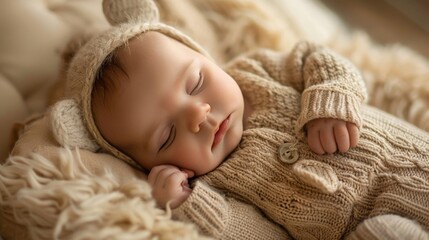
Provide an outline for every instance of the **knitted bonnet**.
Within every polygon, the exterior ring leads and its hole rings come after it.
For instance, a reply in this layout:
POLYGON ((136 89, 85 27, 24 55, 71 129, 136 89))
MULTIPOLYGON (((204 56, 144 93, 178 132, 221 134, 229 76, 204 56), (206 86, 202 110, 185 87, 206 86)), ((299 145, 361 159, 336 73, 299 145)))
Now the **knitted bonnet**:
POLYGON ((206 51, 189 37, 172 27, 159 22, 159 15, 157 7, 152 0, 103 0, 103 12, 112 27, 106 31, 92 38, 78 51, 70 64, 67 75, 67 99, 58 102, 51 108, 50 115, 51 126, 54 137, 62 146, 67 147, 86 149, 94 152, 102 150, 112 154, 116 157, 136 167, 141 167, 136 162, 110 144, 103 138, 94 121, 91 106, 91 96, 94 82, 100 68, 108 55, 119 47, 123 46, 132 38, 149 31, 156 31, 174 39, 184 44, 194 50, 206 56, 209 56, 206 51))

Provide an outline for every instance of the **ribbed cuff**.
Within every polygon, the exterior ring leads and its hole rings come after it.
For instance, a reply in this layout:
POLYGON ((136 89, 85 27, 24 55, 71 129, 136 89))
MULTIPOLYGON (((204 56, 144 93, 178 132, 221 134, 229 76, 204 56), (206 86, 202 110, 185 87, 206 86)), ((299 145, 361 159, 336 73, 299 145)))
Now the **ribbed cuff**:
POLYGON ((301 112, 297 124, 297 131, 301 131, 306 124, 313 119, 324 118, 331 118, 340 119, 345 121, 354 123, 360 129, 362 125, 362 121, 360 112, 361 102, 357 97, 328 89, 311 89, 311 88, 304 91, 301 97, 301 112))
POLYGON ((172 211, 174 218, 181 221, 192 222, 198 226, 202 233, 217 239, 222 235, 227 223, 229 209, 227 204, 222 196, 201 182, 196 182, 196 183, 191 194, 185 202, 177 208, 172 211))

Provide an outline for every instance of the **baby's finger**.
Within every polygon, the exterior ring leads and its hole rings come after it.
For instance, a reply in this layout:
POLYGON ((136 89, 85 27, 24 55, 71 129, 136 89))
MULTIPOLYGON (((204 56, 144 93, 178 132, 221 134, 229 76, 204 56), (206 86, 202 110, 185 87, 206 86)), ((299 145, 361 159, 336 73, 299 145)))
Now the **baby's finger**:
POLYGON ((149 174, 148 179, 149 184, 150 184, 153 186, 162 186, 163 183, 165 178, 173 172, 175 171, 179 171, 178 168, 171 165, 160 165, 155 167, 154 167, 149 174))
POLYGON ((335 125, 334 130, 335 138, 337 146, 339 151, 344 153, 345 152, 350 148, 350 141, 347 127, 345 122, 343 122, 335 125))
POLYGON ((325 153, 320 141, 320 135, 319 130, 318 130, 314 128, 311 128, 307 130, 307 138, 308 144, 311 150, 316 153, 321 155, 325 153))
POLYGON ((166 165, 158 165, 160 166, 156 166, 151 169, 148 175, 148 180, 149 184, 154 185, 155 182, 157 177, 158 177, 160 171, 168 166, 166 165))
POLYGON ((162 169, 166 167, 165 165, 158 165, 160 166, 156 166, 151 169, 148 175, 148 181, 150 185, 154 185, 156 178, 157 178, 160 171, 162 169))
POLYGON ((320 139, 322 147, 323 147, 324 151, 330 154, 335 152, 337 150, 337 146, 335 141, 334 130, 331 128, 324 128, 326 129, 321 129, 320 135, 320 139))
POLYGON ((179 171, 174 171, 176 172, 172 172, 166 179, 164 183, 163 188, 167 191, 171 191, 169 192, 175 191, 179 191, 183 189, 183 186, 182 186, 184 183, 187 184, 187 174, 183 172, 179 171))
POLYGON ((350 140, 350 147, 354 148, 355 147, 358 145, 359 139, 359 131, 358 127, 354 124, 349 122, 348 121, 346 125, 347 127, 350 140))
POLYGON ((181 168, 180 170, 185 173, 187 174, 187 178, 191 178, 195 176, 195 173, 192 171, 188 169, 181 168))

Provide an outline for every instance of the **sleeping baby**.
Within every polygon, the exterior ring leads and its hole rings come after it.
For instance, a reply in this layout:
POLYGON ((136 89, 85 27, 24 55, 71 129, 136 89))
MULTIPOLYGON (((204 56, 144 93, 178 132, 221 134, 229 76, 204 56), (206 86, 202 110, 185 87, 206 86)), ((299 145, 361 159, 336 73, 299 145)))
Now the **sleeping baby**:
POLYGON ((328 49, 310 42, 300 42, 288 54, 261 49, 238 57, 222 68, 213 61, 205 50, 190 38, 176 29, 158 22, 157 9, 151 1, 134 2, 138 6, 126 6, 130 2, 104 1, 104 8, 107 19, 116 26, 89 41, 76 55, 69 70, 68 83, 71 99, 60 102, 52 109, 51 117, 57 121, 74 118, 74 124, 70 130, 53 128, 54 134, 62 145, 107 152, 147 172, 153 195, 159 207, 171 209, 175 219, 194 223, 202 233, 215 238, 228 239, 286 239, 325 239, 358 238, 359 230, 374 218, 385 221, 385 232, 373 234, 387 234, 389 226, 394 236, 428 237, 429 217, 429 134, 393 116, 365 105, 366 89, 360 74, 351 63, 328 49), (407 227, 396 227, 396 221, 403 221, 407 227), (70 108, 71 104, 78 113, 63 111, 70 108))

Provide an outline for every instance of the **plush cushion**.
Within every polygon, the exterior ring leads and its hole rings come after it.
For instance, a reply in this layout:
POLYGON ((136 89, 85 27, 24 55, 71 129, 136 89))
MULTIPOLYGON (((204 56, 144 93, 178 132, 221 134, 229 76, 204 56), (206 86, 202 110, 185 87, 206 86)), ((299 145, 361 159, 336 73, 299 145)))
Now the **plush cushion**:
POLYGON ((102 14, 99 0, 78 0, 74 1, 64 0, 31 1, 23 0, 15 0, 11 1, 0 1, 0 30, 1 34, 0 43, 0 133, 0 159, 4 159, 7 155, 11 127, 13 123, 22 121, 30 115, 45 110, 47 97, 52 84, 57 80, 61 59, 61 54, 70 38, 79 32, 94 29, 102 29, 107 27, 107 22, 102 14))

